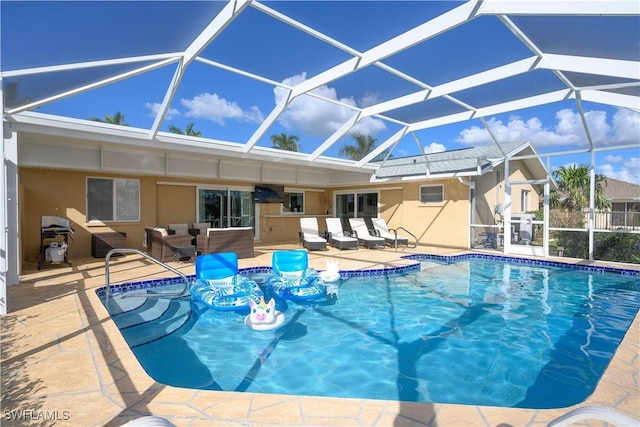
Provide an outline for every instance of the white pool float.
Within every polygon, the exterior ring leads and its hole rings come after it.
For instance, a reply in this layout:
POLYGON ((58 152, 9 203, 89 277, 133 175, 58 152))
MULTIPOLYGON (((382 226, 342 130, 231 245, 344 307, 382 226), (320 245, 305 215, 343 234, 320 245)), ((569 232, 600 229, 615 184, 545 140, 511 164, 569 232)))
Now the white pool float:
POLYGON ((326 260, 326 270, 321 272, 320 273, 320 278, 326 283, 330 283, 337 282, 341 277, 339 270, 339 266, 338 263, 331 260, 326 260))
POLYGON ((244 321, 246 326, 257 331, 266 331, 275 329, 283 325, 285 321, 285 315, 281 312, 275 309, 275 301, 273 298, 266 304, 262 296, 259 303, 257 303, 251 299, 249 303, 251 311, 250 314, 245 317, 244 321))

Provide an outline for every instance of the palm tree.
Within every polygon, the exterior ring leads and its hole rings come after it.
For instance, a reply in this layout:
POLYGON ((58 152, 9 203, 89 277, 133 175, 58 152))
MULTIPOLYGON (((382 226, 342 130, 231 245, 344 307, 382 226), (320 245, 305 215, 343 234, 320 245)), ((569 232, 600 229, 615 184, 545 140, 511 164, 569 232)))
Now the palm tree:
POLYGON ((195 131, 194 128, 195 124, 192 122, 186 127, 184 131, 180 128, 172 125, 168 127, 168 131, 172 133, 180 134, 184 135, 200 137, 201 135, 201 131, 195 131))
POLYGON ((30 98, 18 98, 18 87, 21 80, 15 80, 6 82, 3 89, 3 101, 6 107, 13 107, 26 104, 32 101, 30 98))
MULTIPOLYGON (((553 172, 553 176, 559 186, 557 191, 552 191, 550 195, 550 202, 551 206, 558 206, 568 210, 581 210, 589 206, 590 192, 590 166, 581 165, 562 166, 553 172)), ((606 209, 610 207, 610 202, 603 195, 607 180, 607 176, 600 174, 595 174, 595 209, 606 209)))
POLYGON ((109 115, 107 115, 104 119, 100 118, 94 117, 89 120, 101 122, 125 126, 129 126, 128 125, 125 121, 125 117, 122 113, 118 111, 113 116, 109 115))
POLYGON ((272 147, 275 148, 296 152, 300 151, 298 141, 299 141, 299 137, 295 135, 287 135, 286 133, 282 133, 278 135, 272 135, 270 138, 272 142, 272 147))
MULTIPOLYGON (((340 150, 338 154, 351 160, 357 161, 363 158, 370 153, 376 148, 377 140, 369 135, 364 135, 359 133, 355 133, 351 135, 355 142, 355 145, 345 144, 340 150)), ((387 156, 388 150, 385 150, 373 159, 373 161, 382 161, 387 156)))

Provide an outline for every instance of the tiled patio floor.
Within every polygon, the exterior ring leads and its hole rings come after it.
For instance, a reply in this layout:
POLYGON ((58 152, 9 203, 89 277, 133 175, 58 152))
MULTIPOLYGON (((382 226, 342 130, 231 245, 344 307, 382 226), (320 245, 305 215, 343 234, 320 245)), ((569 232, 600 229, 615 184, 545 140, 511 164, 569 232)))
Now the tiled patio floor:
MULTIPOLYGON (((138 417, 151 414, 165 417, 178 426, 528 426, 542 426, 570 409, 536 410, 356 399, 318 398, 266 394, 199 391, 171 387, 156 383, 143 371, 95 293, 95 289, 104 286, 104 259, 73 259, 74 267, 56 266, 38 271, 34 264, 22 275, 20 285, 7 288, 9 313, 2 317, 2 383, 2 426, 118 426, 138 417)), ((579 406, 605 406, 640 420, 639 359, 640 321, 637 317, 593 395, 579 406)), ((393 249, 331 251, 310 252, 310 265, 324 270, 326 257, 338 259, 341 269, 363 269, 406 264, 393 249)), ((135 281, 168 275, 157 266, 135 254, 111 260, 111 283, 135 281)), ((270 265, 271 252, 275 249, 298 248, 292 245, 257 247, 255 258, 240 260, 241 267, 270 265)), ((194 274, 193 263, 169 263, 186 274, 194 274)), ((458 253, 453 251, 421 247, 419 253, 458 253)), ((579 425, 605 425, 602 423, 586 422, 579 425)))

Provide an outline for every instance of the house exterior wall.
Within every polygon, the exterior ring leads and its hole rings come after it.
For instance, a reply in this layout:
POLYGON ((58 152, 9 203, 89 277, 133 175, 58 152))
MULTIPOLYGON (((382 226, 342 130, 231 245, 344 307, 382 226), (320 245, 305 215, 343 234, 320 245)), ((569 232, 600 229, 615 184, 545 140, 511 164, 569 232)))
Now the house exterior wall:
MULTIPOLYGON (((138 176, 91 172, 22 167, 19 173, 21 201, 20 210, 20 231, 23 260, 35 262, 39 259, 41 238, 40 233, 41 217, 47 215, 63 217, 72 220, 74 231, 68 250, 69 259, 91 256, 91 234, 99 232, 123 232, 127 234, 127 247, 142 250, 144 226, 166 226, 170 223, 194 223, 197 217, 196 204, 198 186, 242 186, 247 187, 247 183, 209 180, 197 180, 169 179, 163 176, 138 176), (86 177, 111 178, 131 178, 140 180, 140 221, 126 222, 112 222, 100 224, 86 222, 86 177)), ((305 213, 282 215, 281 204, 260 204, 260 216, 256 219, 260 232, 260 241, 264 243, 293 242, 298 241, 299 219, 302 215, 326 216, 329 197, 324 189, 313 189, 309 191, 292 187, 291 191, 305 192, 305 213)), ((324 222, 319 219, 320 229, 324 230, 324 222)))
MULTIPOLYGON (((476 205, 474 222, 477 224, 482 224, 491 225, 501 221, 501 216, 496 214, 497 206, 500 206, 503 213, 505 208, 505 194, 504 165, 499 165, 492 171, 480 177, 475 177, 474 179, 476 190, 476 205)), ((538 186, 530 184, 520 184, 511 186, 511 213, 513 214, 529 212, 538 210, 539 206, 540 195, 538 186), (522 189, 529 192, 528 203, 524 210, 521 209, 522 195, 522 189)), ((540 179, 540 177, 533 177, 522 161, 510 161, 509 168, 510 172, 509 177, 509 181, 522 181, 536 179, 540 179)))
POLYGON ((455 179, 435 180, 407 183, 403 187, 402 215, 404 226, 417 236, 421 245, 461 248, 468 248, 469 236, 469 188, 455 179), (421 185, 443 185, 444 199, 443 203, 421 204, 419 198, 421 185))
POLYGON ((127 245, 132 248, 142 249, 144 225, 156 224, 156 180, 152 177, 137 177, 140 181, 141 217, 139 222, 115 222, 108 225, 95 225, 86 223, 86 177, 102 177, 109 178, 120 177, 115 175, 33 168, 19 168, 20 191, 23 196, 20 208, 20 232, 22 248, 22 259, 28 261, 37 261, 39 256, 41 237, 40 233, 42 216, 49 215, 67 218, 72 221, 74 232, 68 248, 69 259, 91 255, 91 233, 115 231, 127 233, 127 245))
MULTIPOLYGON (((144 226, 165 226, 171 223, 191 223, 197 220, 197 186, 227 186, 239 185, 247 187, 247 183, 216 180, 195 180, 142 175, 138 176, 29 167, 21 167, 20 172, 20 190, 22 197, 20 205, 22 260, 37 261, 40 249, 40 221, 43 214, 69 218, 73 223, 75 233, 69 248, 69 258, 91 256, 91 233, 114 231, 127 233, 127 247, 143 250, 144 226), (97 224, 86 222, 86 177, 131 178, 140 179, 140 221, 97 224)), ((417 236, 421 245, 465 248, 469 247, 469 187, 455 178, 450 179, 338 187, 327 189, 310 187, 287 187, 288 191, 305 193, 305 211, 300 214, 282 214, 281 204, 260 204, 256 222, 260 243, 298 242, 300 216, 317 216, 320 232, 325 229, 324 217, 333 216, 334 192, 364 189, 378 191, 379 215, 385 219, 391 228, 402 226, 417 236), (444 199, 442 203, 423 204, 419 202, 420 188, 424 185, 443 185, 444 199)), ((496 185, 498 169, 489 174, 476 178, 477 212, 486 215, 493 211, 496 201, 503 202, 503 183, 496 185)), ((530 179, 526 170, 513 164, 511 170, 511 180, 530 179)), ((514 195, 514 204, 519 204, 518 195, 514 195)), ((533 192, 532 199, 537 201, 537 193, 533 192)))
MULTIPOLYGON (((469 248, 469 187, 461 183, 456 179, 446 179, 442 180, 429 180, 398 183, 371 186, 371 190, 379 191, 379 215, 384 218, 390 228, 402 226, 408 230, 417 237, 420 245, 465 248, 469 248), (424 185, 443 185, 444 199, 443 203, 424 204, 420 203, 420 188, 424 185)), ((363 190, 363 186, 347 187, 332 190, 337 191, 363 190)))

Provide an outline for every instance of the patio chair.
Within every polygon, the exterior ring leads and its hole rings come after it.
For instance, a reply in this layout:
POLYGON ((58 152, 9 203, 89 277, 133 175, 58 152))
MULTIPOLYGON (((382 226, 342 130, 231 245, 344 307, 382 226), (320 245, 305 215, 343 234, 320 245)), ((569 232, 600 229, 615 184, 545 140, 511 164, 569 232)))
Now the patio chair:
POLYGON ((257 299, 262 294, 256 282, 251 280, 239 273, 237 253, 229 252, 224 253, 206 254, 197 257, 195 263, 196 279, 190 288, 191 293, 194 298, 203 302, 213 309, 224 311, 246 311, 249 307, 252 296, 255 292, 257 299))
POLYGON ((311 218, 300 218, 300 238, 302 246, 310 250, 326 250, 326 246, 327 240, 319 235, 319 230, 317 218, 313 217, 311 218))
POLYGON ((356 234, 356 236, 360 244, 370 249, 377 247, 385 247, 385 239, 371 234, 363 218, 349 218, 349 222, 352 229, 356 234))
POLYGON ((162 262, 172 261, 179 258, 183 258, 186 252, 193 248, 192 241, 192 236, 188 235, 170 234, 165 228, 157 227, 145 227, 147 251, 154 258, 162 262))
POLYGON ((190 233, 190 230, 187 223, 181 223, 177 224, 168 224, 167 229, 168 234, 173 235, 187 235, 191 236, 191 244, 195 244, 195 240, 194 236, 190 233))
POLYGON ((188 235, 189 233, 188 223, 181 223, 179 224, 168 224, 167 229, 168 233, 174 235, 188 235))
POLYGON ((267 287, 277 296, 285 300, 300 301, 314 301, 326 295, 326 288, 317 271, 308 267, 308 252, 305 250, 287 250, 285 251, 274 251, 272 257, 272 272, 267 276, 265 280, 267 287))
POLYGON ((189 228, 189 232, 193 237, 194 241, 197 240, 197 236, 200 235, 206 235, 207 233, 207 229, 211 227, 211 223, 207 222, 203 222, 205 223, 193 223, 191 224, 191 228, 189 228))
POLYGON ((347 234, 351 232, 344 230, 340 218, 326 218, 325 220, 327 228, 328 235, 328 239, 331 245, 340 249, 341 250, 347 248, 353 248, 358 249, 358 239, 347 234))
POLYGON ((384 238, 386 243, 395 246, 401 244, 408 246, 409 245, 409 241, 408 237, 403 236, 399 234, 394 233, 394 229, 389 229, 386 222, 384 218, 372 218, 372 224, 376 232, 377 236, 384 238))

